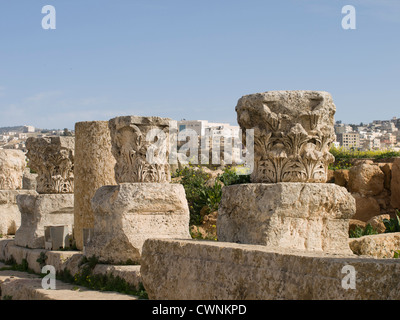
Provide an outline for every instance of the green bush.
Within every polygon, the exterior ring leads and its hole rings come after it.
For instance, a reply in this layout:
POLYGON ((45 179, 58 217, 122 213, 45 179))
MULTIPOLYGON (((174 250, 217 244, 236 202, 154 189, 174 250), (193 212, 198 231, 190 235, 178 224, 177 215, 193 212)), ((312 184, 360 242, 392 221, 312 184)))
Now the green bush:
POLYGON ((385 233, 400 232, 400 210, 399 212, 397 209, 395 218, 387 219, 383 219, 383 222, 385 226, 385 233))
POLYGON ((179 182, 183 185, 185 190, 186 196, 188 202, 190 213, 190 224, 198 225, 202 223, 202 217, 200 213, 203 207, 208 206, 208 195, 216 191, 211 191, 210 188, 206 184, 209 177, 204 171, 200 169, 196 170, 192 167, 186 167, 181 170, 177 170, 173 177, 179 177, 181 178, 179 182))
POLYGON ((233 168, 227 168, 223 171, 225 172, 221 176, 220 174, 219 180, 226 186, 237 184, 250 183, 250 175, 238 175, 233 168))
POLYGON ((378 234, 377 230, 374 229, 371 224, 367 224, 365 228, 359 227, 361 226, 356 226, 354 230, 350 230, 349 235, 350 238, 358 238, 367 235, 371 235, 378 234))
POLYGON ((356 159, 383 159, 395 157, 400 157, 400 152, 396 152, 392 150, 377 150, 361 151, 353 149, 346 149, 342 147, 338 147, 332 146, 330 152, 335 158, 335 163, 330 165, 329 169, 333 170, 342 169, 347 169, 351 168, 352 164, 351 165, 351 160, 356 159))
POLYGON ((172 177, 175 178, 180 178, 179 182, 184 186, 187 200, 189 205, 190 215, 190 225, 199 225, 202 223, 204 215, 217 210, 222 196, 222 186, 220 182, 225 186, 241 183, 246 183, 250 182, 250 175, 237 175, 233 168, 224 169, 224 173, 219 176, 211 186, 208 182, 210 177, 201 167, 195 168, 190 166, 175 172, 172 177))

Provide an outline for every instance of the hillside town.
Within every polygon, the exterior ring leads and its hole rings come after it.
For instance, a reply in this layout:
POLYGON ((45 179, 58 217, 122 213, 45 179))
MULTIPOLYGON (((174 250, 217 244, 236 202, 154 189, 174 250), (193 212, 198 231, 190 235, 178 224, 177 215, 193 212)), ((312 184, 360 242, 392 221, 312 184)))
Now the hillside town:
MULTIPOLYGON (((400 151, 400 118, 394 117, 390 120, 375 120, 371 123, 349 124, 342 123, 342 121, 336 121, 335 126, 336 141, 334 143, 335 147, 340 147, 362 151, 375 150, 387 150, 400 151)), ((18 127, 14 127, 9 131, 5 128, 0 128, 0 149, 18 149, 26 152, 25 141, 29 137, 73 136, 74 132, 67 129, 55 129, 51 130, 45 129, 38 129, 31 125, 26 125, 18 127)), ((177 122, 178 133, 188 129, 195 131, 199 137, 211 134, 214 140, 223 137, 230 137, 239 138, 240 127, 236 125, 231 125, 228 123, 215 123, 204 120, 187 120, 183 119, 177 122)), ((239 150, 233 149, 233 156, 238 156, 239 150)))

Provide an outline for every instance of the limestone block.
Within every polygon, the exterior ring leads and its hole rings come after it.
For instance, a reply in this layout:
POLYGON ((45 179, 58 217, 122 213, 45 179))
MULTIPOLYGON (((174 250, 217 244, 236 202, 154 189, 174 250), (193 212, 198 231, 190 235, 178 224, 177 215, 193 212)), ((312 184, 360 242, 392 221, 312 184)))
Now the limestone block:
POLYGON ((393 164, 392 170, 391 191, 391 206, 400 210, 400 158, 396 158, 393 164))
POLYGON ((93 274, 98 275, 112 275, 115 277, 119 277, 124 280, 131 285, 137 288, 139 288, 141 281, 140 269, 140 265, 115 265, 97 264, 93 270, 93 274))
POLYGON ((355 200, 345 188, 332 184, 306 183, 278 183, 276 184, 250 184, 234 185, 223 188, 223 193, 218 212, 217 230, 218 240, 222 241, 252 244, 259 244, 274 247, 302 249, 300 250, 349 253, 348 241, 349 219, 355 214, 355 200))
POLYGON ((211 241, 150 239, 144 243, 141 265, 142 281, 150 299, 159 300, 344 300, 400 300, 400 259, 375 259, 368 257, 359 257, 355 255, 334 255, 260 246, 211 241), (355 271, 355 290, 341 285, 348 282, 349 273, 342 271, 345 266, 353 266, 355 271))
POLYGON ((386 229, 386 228, 383 222, 384 219, 390 220, 390 218, 391 218, 389 214, 384 214, 376 216, 375 216, 370 219, 366 222, 366 224, 370 224, 378 233, 384 233, 386 229))
POLYGON ((13 190, 22 189, 22 182, 24 170, 26 166, 25 155, 22 151, 18 150, 12 150, 0 149, 0 190, 13 190))
POLYGON ((84 249, 84 254, 89 257, 95 255, 103 262, 119 264, 131 260, 137 263, 140 259, 142 247, 145 240, 152 237, 171 238, 190 238, 189 229, 189 210, 183 186, 179 184, 157 183, 123 183, 117 186, 105 186, 98 189, 92 200, 92 205, 95 215, 94 229, 92 238, 84 249))
POLYGON ((384 182, 385 178, 384 174, 378 165, 373 165, 364 163, 355 166, 350 169, 349 174, 349 191, 352 193, 358 193, 364 196, 372 196, 380 194, 384 189, 384 182))
POLYGON ((29 160, 28 166, 38 174, 37 181, 37 192, 45 194, 54 193, 73 193, 74 189, 73 164, 74 166, 74 137, 51 137, 37 138, 29 137, 26 142, 26 147, 28 151, 26 155, 29 160))
POLYGON ((111 139, 108 125, 108 121, 92 121, 88 122, 79 122, 75 124, 75 145, 74 178, 74 236, 77 248, 83 250, 83 229, 89 229, 93 228, 94 222, 94 214, 91 207, 91 201, 97 189, 105 185, 116 185, 114 167, 116 162, 111 152, 111 139))
POLYGON ((394 258, 394 251, 400 250, 400 233, 398 232, 396 233, 385 233, 374 235, 362 236, 364 237, 350 239, 349 242, 350 247, 355 254, 359 255, 363 255, 370 256, 376 258, 394 258))
POLYGON ((242 96, 238 102, 236 108, 238 122, 242 130, 254 129, 254 168, 250 181, 257 183, 298 182, 327 182, 328 164, 334 162, 334 157, 329 152, 330 146, 335 139, 334 128, 334 116, 336 109, 330 94, 326 92, 312 91, 273 91, 242 96))
POLYGON ((356 194, 352 194, 356 202, 356 212, 353 218, 356 219, 363 221, 367 221, 373 217, 379 215, 380 215, 380 207, 377 201, 372 197, 365 197, 359 194, 354 193, 356 194))
POLYGON ((73 194, 41 194, 37 195, 17 195, 17 202, 21 215, 21 226, 17 231, 15 237, 15 244, 19 246, 31 248, 45 248, 45 227, 50 226, 68 225, 70 234, 72 234, 73 220, 73 206, 74 198, 73 194))
POLYGON ((0 190, 0 234, 5 235, 14 235, 19 227, 21 223, 21 214, 18 207, 16 199, 17 195, 24 194, 32 194, 30 195, 38 194, 34 191, 22 190, 0 190))
POLYGON ((125 116, 123 117, 117 117, 109 120, 112 148, 112 152, 116 160, 115 171, 115 176, 117 183, 148 182, 170 182, 171 178, 169 163, 169 126, 171 119, 166 118, 154 117, 125 116))

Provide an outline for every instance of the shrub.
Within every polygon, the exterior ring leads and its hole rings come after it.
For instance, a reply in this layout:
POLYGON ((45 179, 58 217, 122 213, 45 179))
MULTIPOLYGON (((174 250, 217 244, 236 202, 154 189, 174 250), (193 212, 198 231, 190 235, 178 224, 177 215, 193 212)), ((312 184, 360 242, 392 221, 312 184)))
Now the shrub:
POLYGON ((358 238, 367 235, 371 235, 378 234, 377 230, 374 229, 371 224, 367 224, 365 228, 359 227, 361 226, 356 226, 354 230, 350 230, 349 235, 350 238, 358 238))
POLYGON ((250 183, 250 175, 238 175, 234 169, 230 168, 226 168, 223 174, 219 176, 219 180, 226 186, 230 185, 246 183, 250 183))
POLYGON ((329 169, 333 170, 342 169, 348 169, 352 166, 351 161, 353 159, 383 159, 395 157, 400 157, 400 152, 396 152, 392 150, 377 150, 361 151, 353 149, 346 149, 342 147, 338 147, 332 146, 330 152, 335 158, 335 163, 330 165, 329 169))
POLYGON ((385 226, 385 233, 400 232, 400 210, 399 212, 397 209, 395 218, 387 219, 383 219, 383 222, 385 226))

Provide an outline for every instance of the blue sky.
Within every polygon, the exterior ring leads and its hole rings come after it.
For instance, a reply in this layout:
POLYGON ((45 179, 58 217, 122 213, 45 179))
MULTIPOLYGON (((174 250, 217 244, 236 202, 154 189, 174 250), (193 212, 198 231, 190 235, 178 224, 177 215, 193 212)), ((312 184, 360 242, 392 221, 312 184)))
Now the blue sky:
POLYGON ((256 0, 47 0, 1 0, 0 8, 0 127, 29 124, 42 128, 73 128, 77 121, 105 120, 122 115, 160 116, 176 119, 199 119, 236 124, 235 107, 238 99, 245 94, 275 90, 323 90, 331 93, 337 108, 336 119, 349 123, 357 123, 400 116, 398 97, 400 68, 400 0, 284 0, 278 1, 256 0), (344 30, 341 25, 343 5, 352 4, 356 8, 357 30, 344 30), (44 5, 53 5, 56 10, 56 30, 43 30, 41 24, 44 15, 41 11, 44 5))

